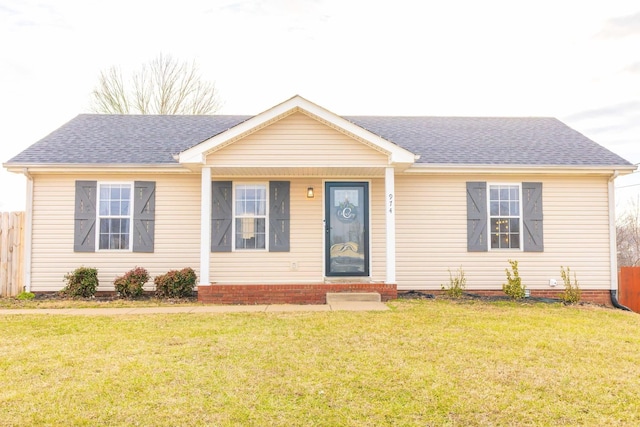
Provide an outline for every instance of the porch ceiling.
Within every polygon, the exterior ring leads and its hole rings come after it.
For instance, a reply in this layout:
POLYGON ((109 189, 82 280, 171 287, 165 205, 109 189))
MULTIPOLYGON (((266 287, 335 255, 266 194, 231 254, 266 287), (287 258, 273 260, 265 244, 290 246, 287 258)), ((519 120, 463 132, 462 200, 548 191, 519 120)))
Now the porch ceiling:
POLYGON ((216 167, 211 170, 212 176, 239 176, 246 177, 257 176, 261 177, 268 176, 273 177, 277 176, 288 177, 333 177, 337 176, 370 177, 384 177, 385 173, 385 168, 379 167, 223 167, 225 168, 216 167))

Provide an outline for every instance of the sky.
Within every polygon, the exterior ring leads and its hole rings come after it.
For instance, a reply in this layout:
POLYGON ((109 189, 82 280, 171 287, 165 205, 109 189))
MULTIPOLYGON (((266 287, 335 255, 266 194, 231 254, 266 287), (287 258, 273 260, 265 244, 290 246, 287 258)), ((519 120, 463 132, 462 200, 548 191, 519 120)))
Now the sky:
MULTIPOLYGON (((221 114, 257 114, 297 94, 339 115, 520 116, 553 116, 632 163, 640 163, 640 3, 636 0, 585 1, 581 0, 421 0, 186 0, 161 2, 137 0, 0 0, 0 163, 5 162, 79 114, 91 112, 91 95, 101 71, 117 65, 126 76, 162 53, 198 65, 203 79, 214 81, 224 104, 221 114)), ((25 209, 26 179, 0 168, 0 212, 25 209)), ((640 173, 616 179, 617 210, 622 212, 630 201, 640 198, 640 173)))

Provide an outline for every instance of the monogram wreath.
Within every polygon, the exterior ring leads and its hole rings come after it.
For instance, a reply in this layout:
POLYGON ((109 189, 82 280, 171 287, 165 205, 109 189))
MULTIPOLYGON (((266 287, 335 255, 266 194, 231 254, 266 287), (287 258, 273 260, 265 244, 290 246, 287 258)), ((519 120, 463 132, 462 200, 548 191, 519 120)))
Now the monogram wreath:
POLYGON ((336 215, 339 221, 346 223, 352 222, 356 219, 357 215, 357 209, 355 205, 351 203, 347 200, 343 201, 345 202, 340 203, 336 211, 336 215))

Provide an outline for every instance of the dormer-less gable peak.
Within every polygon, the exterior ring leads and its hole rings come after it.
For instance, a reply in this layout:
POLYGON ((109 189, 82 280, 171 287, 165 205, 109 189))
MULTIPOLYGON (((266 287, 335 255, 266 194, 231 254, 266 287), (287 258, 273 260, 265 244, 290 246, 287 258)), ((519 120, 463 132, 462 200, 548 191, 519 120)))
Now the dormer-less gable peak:
POLYGON ((232 128, 209 139, 181 153, 178 161, 185 164, 194 163, 204 163, 206 154, 238 140, 292 114, 299 112, 307 115, 370 146, 375 149, 388 154, 390 159, 390 163, 414 163, 416 156, 415 154, 311 102, 297 95, 245 121, 232 128))

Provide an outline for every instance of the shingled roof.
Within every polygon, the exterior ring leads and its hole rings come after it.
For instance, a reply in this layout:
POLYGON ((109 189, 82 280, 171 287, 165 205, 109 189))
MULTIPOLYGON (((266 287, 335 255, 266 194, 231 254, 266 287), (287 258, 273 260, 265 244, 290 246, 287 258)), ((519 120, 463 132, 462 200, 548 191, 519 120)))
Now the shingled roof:
MULTIPOLYGON (((554 118, 413 117, 367 116, 344 116, 343 118, 419 156, 418 164, 438 164, 549 166, 630 166, 630 163, 554 118)), ((8 161, 5 166, 20 165, 90 164, 103 165, 155 165, 176 164, 175 155, 247 120, 253 116, 227 115, 205 116, 129 115, 101 115, 81 114, 8 161)))

